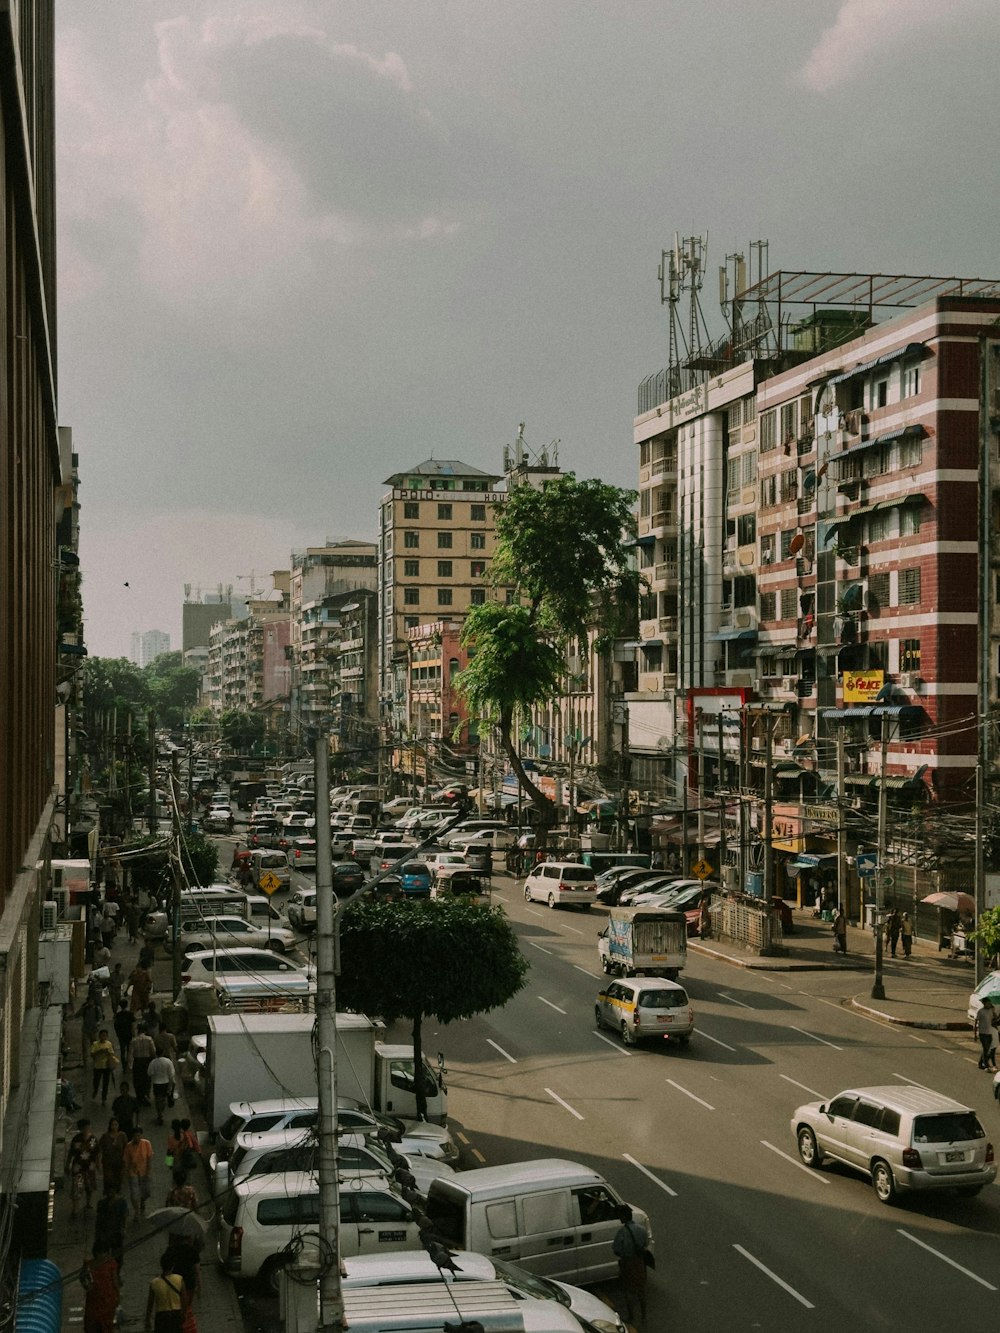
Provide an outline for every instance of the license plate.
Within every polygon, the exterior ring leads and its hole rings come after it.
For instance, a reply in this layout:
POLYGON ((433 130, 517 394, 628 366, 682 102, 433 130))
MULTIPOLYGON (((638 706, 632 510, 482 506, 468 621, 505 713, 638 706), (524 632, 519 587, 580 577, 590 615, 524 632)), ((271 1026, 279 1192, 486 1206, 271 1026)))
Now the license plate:
POLYGON ((657 1015, 658 1022, 663 1023, 668 1023, 672 1022, 672 1015, 657 1015))
POLYGON ((960 1151, 950 1151, 945 1153, 945 1158, 946 1162, 963 1161, 965 1157, 964 1152, 960 1151))

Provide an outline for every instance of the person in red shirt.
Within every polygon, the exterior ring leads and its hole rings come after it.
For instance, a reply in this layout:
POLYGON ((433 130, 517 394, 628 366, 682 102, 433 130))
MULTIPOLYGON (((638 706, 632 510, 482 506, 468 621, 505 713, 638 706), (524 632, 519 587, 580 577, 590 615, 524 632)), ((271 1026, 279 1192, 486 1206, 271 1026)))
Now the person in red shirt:
POLYGON ((105 1246, 101 1244, 95 1244, 93 1256, 85 1261, 82 1276, 86 1290, 84 1313, 84 1333, 113 1333, 115 1318, 119 1302, 120 1284, 118 1265, 105 1246))

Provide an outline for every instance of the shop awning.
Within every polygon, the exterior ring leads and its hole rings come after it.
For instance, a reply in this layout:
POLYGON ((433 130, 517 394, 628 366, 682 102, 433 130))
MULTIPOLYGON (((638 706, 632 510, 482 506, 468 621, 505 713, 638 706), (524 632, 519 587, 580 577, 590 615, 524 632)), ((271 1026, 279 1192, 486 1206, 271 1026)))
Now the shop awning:
POLYGON ((647 534, 638 537, 635 539, 633 545, 641 547, 650 547, 655 545, 656 539, 655 535, 647 534))
POLYGON ((846 786, 861 787, 869 788, 874 786, 877 781, 876 775, 868 774, 849 774, 845 776, 844 781, 846 786))
POLYGON ((921 425, 908 425, 892 431, 850 444, 832 457, 837 459, 904 438, 926 437, 926 429, 921 425))
POLYGON ((917 342, 911 342, 904 347, 895 351, 887 353, 873 360, 858 365, 851 369, 834 376, 826 382, 832 386, 860 375, 865 374, 881 366, 890 364, 901 359, 911 356, 925 356, 927 351, 925 344, 917 342))
POLYGON ((759 632, 757 628, 749 629, 725 629, 708 636, 710 640, 719 642, 728 641, 754 641, 758 639, 759 632))
POLYGON ((821 714, 827 721, 848 722, 865 719, 871 715, 874 709, 874 705, 862 705, 857 707, 826 709, 821 710, 821 714))
POLYGON ((918 705, 908 705, 877 703, 869 707, 868 712, 875 717, 887 716, 904 720, 912 720, 925 711, 918 705))
POLYGON ((795 860, 786 864, 786 870, 795 870, 799 871, 814 870, 837 860, 837 853, 820 854, 798 853, 795 860))
POLYGON ((663 644, 663 640, 657 637, 642 640, 638 645, 640 649, 660 648, 663 644))

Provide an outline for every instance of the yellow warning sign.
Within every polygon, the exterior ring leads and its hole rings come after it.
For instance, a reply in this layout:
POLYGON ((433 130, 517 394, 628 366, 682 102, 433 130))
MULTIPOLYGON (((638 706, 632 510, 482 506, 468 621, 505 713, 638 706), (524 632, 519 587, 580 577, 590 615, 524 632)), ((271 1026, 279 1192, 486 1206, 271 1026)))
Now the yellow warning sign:
POLYGON ((699 859, 691 868, 691 872, 700 879, 704 880, 710 876, 713 872, 713 866, 703 859, 699 859))
POLYGON ((260 888, 268 895, 272 894, 281 887, 281 880, 271 871, 266 871, 260 878, 258 882, 260 888))

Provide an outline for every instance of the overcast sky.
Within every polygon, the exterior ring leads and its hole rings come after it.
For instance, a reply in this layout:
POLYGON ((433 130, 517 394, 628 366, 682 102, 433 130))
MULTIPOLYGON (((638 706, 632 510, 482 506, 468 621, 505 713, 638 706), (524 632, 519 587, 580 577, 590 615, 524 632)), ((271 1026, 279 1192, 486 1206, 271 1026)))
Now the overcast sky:
MULTIPOLYGON (((495 471, 521 420, 535 448, 559 438, 562 467, 631 487, 638 481, 631 432, 637 382, 666 363, 667 327, 655 273, 673 234, 709 233, 709 272, 757 237, 770 239, 770 267, 1000 277, 997 222, 1000 101, 996 89, 1000 4, 995 0, 387 0, 133 0, 124 4, 58 0, 59 409, 80 457, 86 634, 91 654, 128 655, 132 630, 164 629, 179 648, 183 585, 260 590, 296 549, 336 536, 372 538, 385 477, 434 455, 495 471)), ((716 279, 709 277, 703 303, 718 332, 716 279)))

